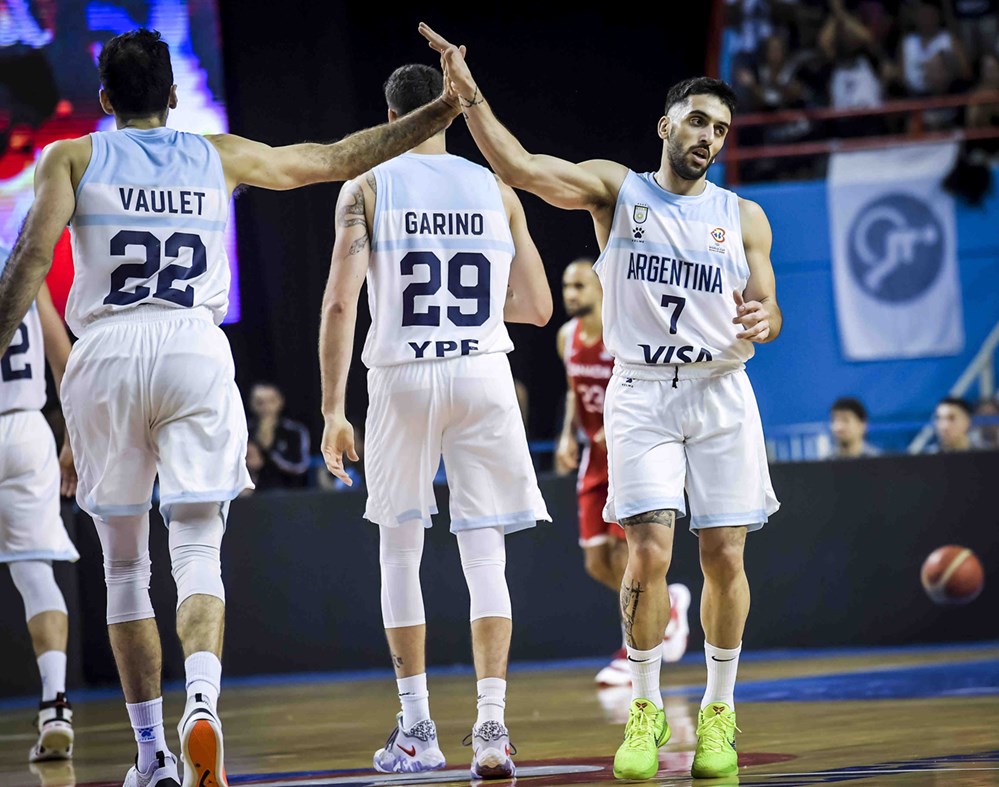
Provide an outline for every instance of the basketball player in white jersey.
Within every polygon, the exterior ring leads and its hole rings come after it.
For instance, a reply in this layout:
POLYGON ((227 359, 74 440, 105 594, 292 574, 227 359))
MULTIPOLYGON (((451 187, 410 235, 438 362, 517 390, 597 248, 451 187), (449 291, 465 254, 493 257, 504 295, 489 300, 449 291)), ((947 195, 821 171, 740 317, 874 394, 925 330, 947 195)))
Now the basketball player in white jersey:
POLYGON ((782 324, 770 254, 772 234, 761 207, 707 181, 705 172, 721 150, 732 121, 734 94, 727 84, 705 77, 683 81, 670 88, 656 132, 664 143, 658 170, 640 175, 613 161, 597 160, 576 164, 555 157, 532 154, 495 118, 463 59, 464 52, 422 25, 420 30, 438 52, 477 145, 504 182, 534 193, 558 208, 589 210, 602 254, 595 265, 604 293, 604 341, 616 361, 604 408, 609 460, 609 494, 603 517, 624 525, 630 554, 620 594, 632 671, 633 697, 624 741, 615 758, 615 775, 630 779, 653 778, 658 768, 657 748, 670 738, 659 689, 661 635, 670 609, 664 578, 670 563, 675 517, 685 514, 684 489, 691 503, 691 529, 697 534, 704 581, 701 604, 708 678, 699 716, 697 746, 692 766, 693 777, 720 777, 737 773, 733 690, 750 595, 742 558, 747 531, 760 528, 779 507, 771 486, 758 408, 744 366, 758 344, 774 340, 782 324))
MULTIPOLYGON (((73 746, 72 708, 66 696, 68 618, 65 600, 54 578, 52 561, 78 561, 79 556, 60 518, 60 490, 71 496, 75 488, 75 472, 69 442, 65 441, 58 462, 52 432, 41 411, 46 402, 46 359, 50 366, 58 393, 70 350, 70 339, 44 283, 36 300, 15 330, 14 338, 0 356, 0 563, 7 563, 15 585, 22 598, 28 628, 43 685, 37 721, 39 738, 29 754, 30 762, 71 759, 73 746)), ((9 251, 0 246, 0 259, 5 261, 9 251)))
POLYGON ((457 116, 456 102, 442 98, 404 121, 366 130, 329 145, 304 144, 275 148, 231 135, 205 137, 166 128, 167 113, 178 104, 168 48, 157 33, 142 29, 114 37, 106 43, 99 57, 102 108, 115 116, 117 130, 51 144, 42 154, 35 177, 35 199, 0 284, 0 347, 8 344, 52 262, 53 249, 64 226, 70 223, 76 274, 67 309, 68 323, 79 339, 71 352, 61 397, 79 471, 78 504, 93 516, 104 553, 109 633, 139 751, 124 783, 129 787, 178 784, 178 766, 163 733, 160 642, 149 596, 148 513, 154 477, 159 476, 161 510, 168 525, 172 568, 178 594, 177 629, 185 657, 187 705, 179 726, 184 787, 226 785, 221 728, 216 708, 220 686, 224 604, 219 555, 229 501, 251 486, 245 465, 247 431, 228 342, 218 326, 227 310, 229 271, 223 241, 231 193, 239 184, 279 190, 350 178, 426 139, 457 116))
MULTIPOLYGON (((379 526, 383 618, 403 709, 385 746, 374 755, 374 768, 384 772, 417 772, 445 767, 430 714, 425 661, 425 617, 419 574, 425 530, 437 510, 432 483, 443 454, 450 490, 450 516, 469 593, 478 716, 466 741, 472 748, 472 778, 498 778, 514 776, 513 752, 504 718, 507 662, 512 629, 510 598, 505 576, 505 535, 551 519, 538 488, 506 353, 514 349, 503 321, 545 325, 552 314, 552 295, 518 197, 486 169, 447 152, 444 132, 343 186, 336 211, 336 241, 323 309, 320 347, 325 425, 322 449, 330 472, 349 485, 342 457, 356 461, 352 427, 345 417, 345 386, 351 359, 359 289, 366 279, 372 320, 361 357, 368 371, 369 402, 365 431, 367 502, 365 517, 379 526)), ((397 124, 442 91, 442 73, 428 66, 408 65, 395 70, 384 85, 390 121, 397 124)))

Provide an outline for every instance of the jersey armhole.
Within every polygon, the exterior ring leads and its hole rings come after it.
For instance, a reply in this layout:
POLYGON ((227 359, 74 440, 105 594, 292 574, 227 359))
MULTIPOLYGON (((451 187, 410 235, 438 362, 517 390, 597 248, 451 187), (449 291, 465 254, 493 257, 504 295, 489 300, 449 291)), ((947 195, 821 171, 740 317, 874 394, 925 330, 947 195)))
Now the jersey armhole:
POLYGON ((631 169, 627 169, 625 177, 618 192, 611 218, 607 241, 605 246, 598 256, 594 263, 593 268, 594 272, 599 276, 601 270, 603 270, 605 258, 614 240, 614 232, 617 221, 617 217, 627 188, 629 188, 629 181, 636 175, 631 169))

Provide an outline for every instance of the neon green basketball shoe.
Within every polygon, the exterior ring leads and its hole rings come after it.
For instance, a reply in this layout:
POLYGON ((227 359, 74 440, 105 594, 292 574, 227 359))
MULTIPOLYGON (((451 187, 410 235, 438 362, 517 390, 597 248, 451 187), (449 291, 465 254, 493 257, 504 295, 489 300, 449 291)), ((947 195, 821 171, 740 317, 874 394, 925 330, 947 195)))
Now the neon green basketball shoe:
POLYGON ((663 711, 647 699, 634 699, 631 704, 623 743, 616 752, 613 769, 614 775, 617 779, 643 780, 653 778, 659 769, 658 748, 666 743, 672 734, 663 711))
POLYGON ((738 774, 738 759, 735 740, 736 727, 736 714, 726 703, 714 702, 699 711, 697 733, 698 739, 690 774, 695 778, 716 778, 738 774))

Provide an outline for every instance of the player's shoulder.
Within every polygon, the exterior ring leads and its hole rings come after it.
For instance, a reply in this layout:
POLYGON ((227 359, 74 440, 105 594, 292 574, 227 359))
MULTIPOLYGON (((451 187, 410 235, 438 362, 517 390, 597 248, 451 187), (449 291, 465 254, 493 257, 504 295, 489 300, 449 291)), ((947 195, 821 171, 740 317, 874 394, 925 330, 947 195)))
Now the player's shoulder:
POLYGON ((628 175, 632 170, 625 165, 615 161, 604 159, 589 159, 579 163, 580 167, 599 179, 609 191, 617 196, 628 175))
POLYGON ((57 140, 49 143, 43 148, 41 156, 42 160, 50 162, 76 162, 79 158, 89 161, 92 151, 92 138, 88 134, 77 138, 57 140))
POLYGON ((563 324, 559 329, 557 335, 557 347, 560 355, 564 355, 567 348, 570 347, 577 322, 576 318, 572 318, 563 324))
POLYGON ((757 202, 741 197, 737 197, 740 217, 741 222, 744 235, 748 233, 758 232, 770 227, 765 211, 757 202))

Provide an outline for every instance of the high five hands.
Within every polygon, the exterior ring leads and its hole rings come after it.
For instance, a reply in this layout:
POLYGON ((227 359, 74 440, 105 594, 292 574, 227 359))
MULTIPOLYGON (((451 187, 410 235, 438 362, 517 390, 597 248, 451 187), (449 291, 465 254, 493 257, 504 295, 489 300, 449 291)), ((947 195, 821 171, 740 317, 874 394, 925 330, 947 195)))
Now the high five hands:
POLYGON ((477 87, 464 59, 466 51, 465 46, 456 46, 448 41, 424 23, 420 22, 418 29, 421 35, 426 38, 430 47, 440 54, 441 67, 444 77, 445 97, 456 96, 461 98, 462 109, 479 102, 477 87))
POLYGON ((756 343, 765 343, 770 335, 769 313, 764 305, 758 301, 745 301, 742 294, 739 290, 734 290, 733 294, 736 306, 736 317, 732 319, 733 324, 741 325, 746 329, 737 334, 735 338, 756 343))

